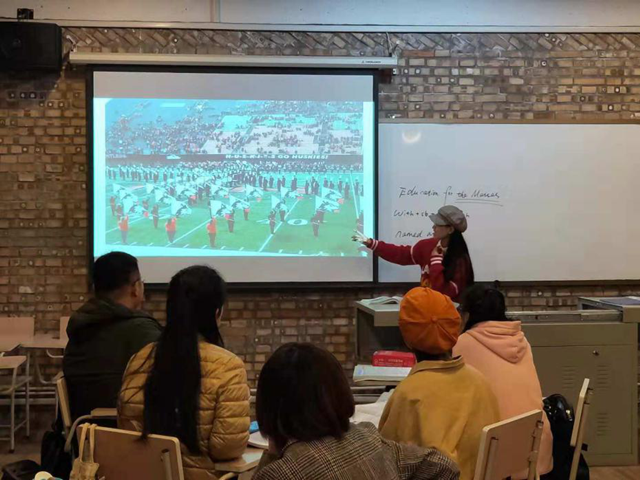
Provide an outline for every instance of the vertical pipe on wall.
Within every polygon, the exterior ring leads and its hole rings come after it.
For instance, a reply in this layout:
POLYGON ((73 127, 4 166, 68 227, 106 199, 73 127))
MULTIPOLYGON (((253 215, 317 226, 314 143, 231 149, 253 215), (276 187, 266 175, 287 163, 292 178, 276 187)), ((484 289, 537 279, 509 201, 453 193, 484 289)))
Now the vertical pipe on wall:
POLYGON ((221 15, 221 0, 210 0, 210 21, 213 23, 217 23, 222 22, 221 15))

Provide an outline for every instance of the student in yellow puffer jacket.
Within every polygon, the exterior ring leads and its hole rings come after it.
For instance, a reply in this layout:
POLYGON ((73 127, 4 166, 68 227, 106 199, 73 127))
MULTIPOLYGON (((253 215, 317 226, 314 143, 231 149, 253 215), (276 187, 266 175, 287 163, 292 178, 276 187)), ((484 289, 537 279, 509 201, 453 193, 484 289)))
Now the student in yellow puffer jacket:
POLYGON ((218 325, 226 298, 225 282, 212 267, 194 266, 182 270, 173 277, 169 285, 167 304, 167 324, 158 342, 147 346, 131 358, 125 372, 118 405, 118 424, 120 428, 142 431, 143 435, 156 434, 175 436, 181 441, 184 472, 187 480, 215 479, 214 462, 236 458, 242 455, 249 439, 249 390, 244 364, 236 355, 224 349, 218 325))

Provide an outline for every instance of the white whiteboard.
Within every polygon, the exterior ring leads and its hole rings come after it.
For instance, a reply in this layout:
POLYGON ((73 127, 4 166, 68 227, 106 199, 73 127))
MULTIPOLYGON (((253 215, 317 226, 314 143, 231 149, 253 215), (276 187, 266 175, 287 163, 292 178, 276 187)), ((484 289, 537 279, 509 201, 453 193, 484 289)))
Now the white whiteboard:
MULTIPOLYGON (((596 125, 466 124, 460 125, 387 123, 379 126, 379 239, 399 244, 411 244, 430 235, 432 224, 427 215, 445 204, 455 204, 468 215, 469 230, 465 233, 478 281, 624 280, 640 278, 640 125, 596 125)), ((379 278, 380 282, 418 282, 420 273, 418 267, 400 267, 379 259, 379 278)))

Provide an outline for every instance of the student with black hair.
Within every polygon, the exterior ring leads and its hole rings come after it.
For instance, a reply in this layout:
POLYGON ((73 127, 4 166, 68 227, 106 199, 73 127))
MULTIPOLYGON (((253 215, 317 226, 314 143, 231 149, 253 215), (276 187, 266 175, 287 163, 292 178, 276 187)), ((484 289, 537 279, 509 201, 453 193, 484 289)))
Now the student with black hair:
POLYGON ((215 270, 206 266, 192 266, 178 272, 170 281, 167 297, 167 324, 159 340, 143 349, 132 358, 124 375, 118 406, 118 424, 120 428, 142 431, 143 438, 150 434, 159 434, 177 437, 182 442, 182 456, 186 480, 197 480, 205 478, 216 478, 214 462, 240 457, 247 445, 249 434, 249 389, 243 361, 225 349, 219 326, 226 298, 226 284, 215 270))
POLYGON ((74 419, 96 408, 115 408, 123 374, 130 357, 148 344, 157 340, 162 330, 157 321, 149 314, 141 310, 144 298, 144 287, 136 258, 124 252, 111 252, 96 259, 93 268, 94 297, 72 314, 67 329, 69 339, 63 359, 63 370, 68 388, 71 411, 74 419))
MULTIPOLYGON (((467 363, 478 370, 487 378, 498 400, 501 421, 536 409, 543 409, 542 393, 530 345, 521 329, 521 321, 510 321, 506 315, 505 299, 502 293, 496 289, 476 284, 466 292, 462 300, 461 309, 465 323, 464 332, 459 338, 453 350, 454 355, 461 355, 467 363)), ((553 438, 546 414, 543 419, 544 425, 538 460, 537 473, 541 475, 550 472, 553 466, 552 451, 553 438)), ((511 478, 518 479, 527 478, 527 471, 511 478)))
POLYGON ((256 401, 256 413, 261 432, 269 441, 269 450, 263 456, 253 480, 308 480, 313 479, 334 480, 346 479, 357 480, 456 480, 460 477, 456 465, 447 457, 434 449, 399 444, 382 438, 373 424, 368 423, 352 424, 350 420, 355 410, 354 399, 341 365, 332 354, 312 344, 293 344, 282 345, 264 365, 259 378, 256 401))
POLYGON ((467 245, 463 235, 467 228, 467 222, 465 214, 458 207, 447 205, 438 210, 437 214, 430 215, 433 224, 433 238, 427 238, 419 241, 413 245, 395 245, 366 237, 362 232, 358 231, 352 236, 353 240, 361 243, 383 259, 399 265, 419 265, 421 269, 421 286, 433 289, 450 297, 453 301, 457 301, 466 288, 474 283, 474 272, 467 245))

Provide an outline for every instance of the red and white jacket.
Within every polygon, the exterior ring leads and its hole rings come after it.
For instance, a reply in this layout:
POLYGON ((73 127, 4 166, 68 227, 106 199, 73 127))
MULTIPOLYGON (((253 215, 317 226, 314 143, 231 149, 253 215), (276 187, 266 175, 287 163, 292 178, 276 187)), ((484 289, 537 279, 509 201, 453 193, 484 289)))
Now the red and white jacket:
POLYGON ((419 265, 422 271, 421 276, 421 285, 433 289, 450 297, 453 301, 457 301, 460 295, 468 285, 471 263, 468 257, 460 259, 455 266, 454 274, 451 281, 446 281, 444 277, 443 254, 431 254, 437 246, 439 241, 435 238, 423 239, 412 246, 407 245, 399 246, 372 239, 370 248, 380 257, 392 263, 403 265, 419 265))

